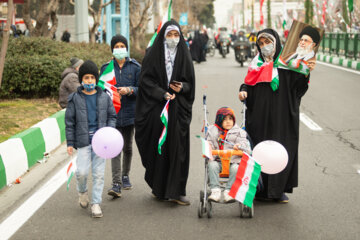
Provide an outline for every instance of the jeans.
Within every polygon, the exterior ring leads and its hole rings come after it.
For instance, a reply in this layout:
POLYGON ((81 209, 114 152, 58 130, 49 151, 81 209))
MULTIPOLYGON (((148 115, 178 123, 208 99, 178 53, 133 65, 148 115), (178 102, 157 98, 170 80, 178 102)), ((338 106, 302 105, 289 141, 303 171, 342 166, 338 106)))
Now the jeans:
POLYGON ((123 156, 122 171, 121 170, 121 153, 117 156, 113 158, 112 158, 111 162, 112 172, 112 182, 115 183, 121 183, 121 176, 128 176, 130 171, 132 155, 132 145, 134 133, 134 125, 128 125, 130 126, 121 127, 117 127, 117 128, 120 132, 122 135, 124 140, 124 144, 122 152, 123 152, 123 156))
POLYGON ((92 191, 92 197, 91 204, 100 204, 102 201, 102 194, 104 186, 104 175, 106 163, 106 160, 97 156, 92 149, 91 145, 77 149, 77 162, 76 160, 77 167, 76 171, 77 185, 77 189, 79 193, 83 193, 88 191, 87 186, 87 179, 89 174, 90 164, 92 169, 92 184, 93 182, 92 191))
MULTIPOLYGON (((219 188, 220 188, 219 177, 219 173, 221 172, 221 168, 222 168, 221 162, 215 161, 209 161, 208 166, 208 173, 209 179, 210 189, 219 188)), ((226 190, 230 190, 233 183, 234 183, 239 165, 236 163, 230 163, 229 176, 229 178, 226 184, 225 189, 226 190)))

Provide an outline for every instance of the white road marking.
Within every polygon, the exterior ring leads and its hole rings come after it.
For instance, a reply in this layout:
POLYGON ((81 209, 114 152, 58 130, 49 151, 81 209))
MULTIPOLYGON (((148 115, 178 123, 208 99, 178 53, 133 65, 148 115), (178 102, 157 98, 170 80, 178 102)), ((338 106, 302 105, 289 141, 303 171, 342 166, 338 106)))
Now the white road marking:
POLYGON ((316 61, 316 63, 330 67, 336 68, 339 69, 353 73, 358 74, 360 75, 360 71, 355 70, 347 68, 340 66, 339 66, 332 64, 327 63, 319 61, 316 61))
POLYGON ((321 127, 312 120, 305 114, 304 113, 300 113, 300 120, 309 128, 314 131, 321 131, 322 129, 321 127))
MULTIPOLYGON (((7 218, 0 224, 0 233, 1 239, 7 240, 25 223, 26 223, 29 218, 51 197, 67 180, 67 175, 66 173, 67 169, 67 165, 59 171, 43 186, 28 199, 7 218)), ((75 155, 73 160, 74 162, 76 157, 75 155)))

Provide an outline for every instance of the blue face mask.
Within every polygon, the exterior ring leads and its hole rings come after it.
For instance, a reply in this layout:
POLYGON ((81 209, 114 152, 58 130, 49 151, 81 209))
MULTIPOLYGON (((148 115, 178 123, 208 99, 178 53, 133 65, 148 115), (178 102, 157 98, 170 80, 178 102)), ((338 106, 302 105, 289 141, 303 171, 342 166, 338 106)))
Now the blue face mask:
POLYGON ((95 89, 95 84, 94 83, 92 84, 85 84, 83 81, 82 86, 84 87, 85 91, 90 92, 95 89))
POLYGON ((126 48, 114 48, 113 51, 113 55, 116 59, 121 60, 128 56, 128 53, 126 48))

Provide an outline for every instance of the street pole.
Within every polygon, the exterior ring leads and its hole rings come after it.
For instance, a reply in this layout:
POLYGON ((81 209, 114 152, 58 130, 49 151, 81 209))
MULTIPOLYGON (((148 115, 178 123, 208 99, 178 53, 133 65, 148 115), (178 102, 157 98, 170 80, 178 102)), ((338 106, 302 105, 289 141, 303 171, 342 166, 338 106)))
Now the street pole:
POLYGON ((76 38, 77 42, 89 42, 89 36, 88 17, 88 1, 75 1, 75 11, 76 31, 76 38))

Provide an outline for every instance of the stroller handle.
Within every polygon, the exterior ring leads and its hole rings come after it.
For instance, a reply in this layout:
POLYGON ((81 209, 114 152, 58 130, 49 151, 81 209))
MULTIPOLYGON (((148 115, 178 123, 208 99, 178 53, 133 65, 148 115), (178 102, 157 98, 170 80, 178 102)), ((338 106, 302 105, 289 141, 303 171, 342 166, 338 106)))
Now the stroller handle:
POLYGON ((212 155, 215 156, 219 156, 221 158, 231 158, 231 156, 241 156, 243 155, 243 151, 239 150, 212 150, 212 155))

